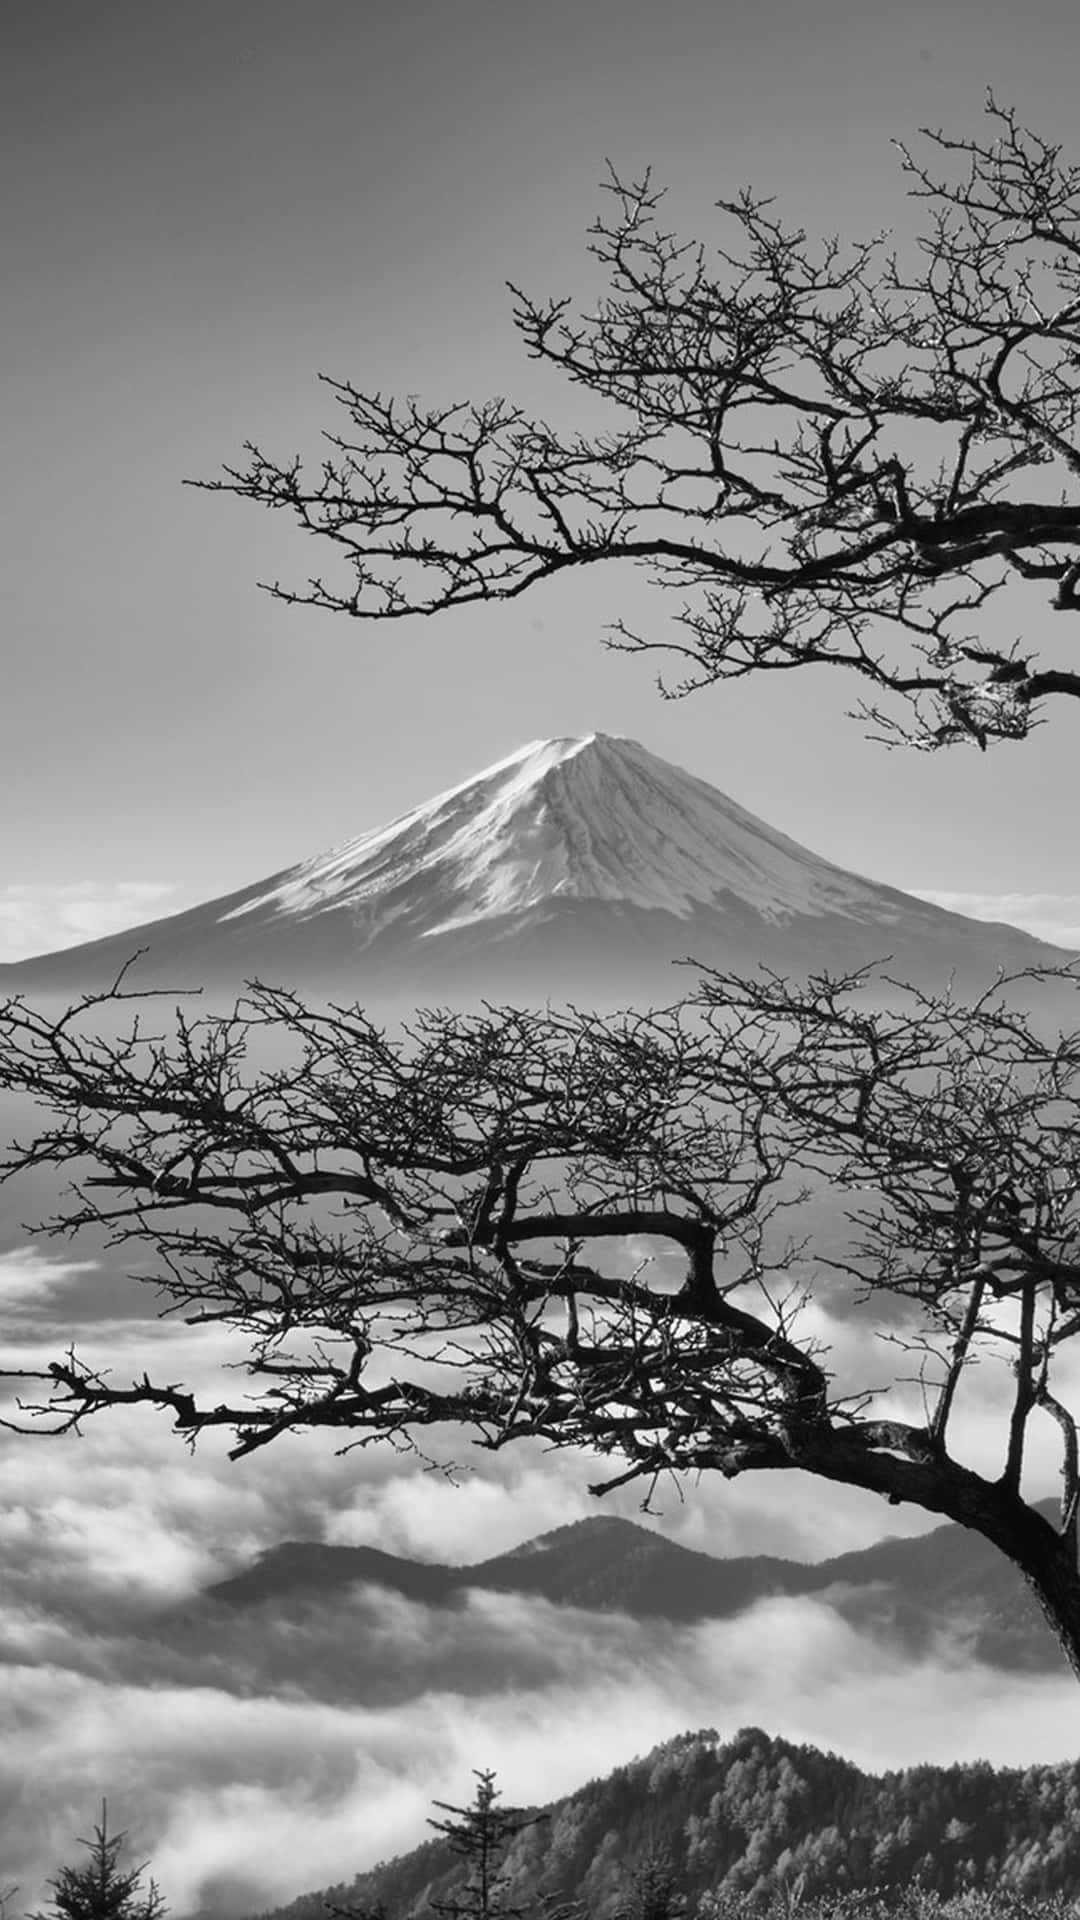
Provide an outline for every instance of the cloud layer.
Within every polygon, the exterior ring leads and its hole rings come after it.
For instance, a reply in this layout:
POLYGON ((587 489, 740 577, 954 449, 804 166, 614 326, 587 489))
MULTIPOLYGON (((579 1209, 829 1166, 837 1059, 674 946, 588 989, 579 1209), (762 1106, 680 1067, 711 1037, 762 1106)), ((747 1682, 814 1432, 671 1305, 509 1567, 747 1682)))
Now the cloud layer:
POLYGON ((98 1671, 86 1672, 84 1644, 55 1632, 50 1647, 20 1661, 8 1640, 0 1678, 5 1724, 20 1731, 0 1759, 0 1802, 8 1808, 0 1834, 6 1868, 28 1889, 49 1862, 63 1856, 104 1790, 177 1911, 201 1904, 239 1912, 342 1878, 422 1839, 431 1799, 466 1796, 472 1766, 494 1766, 509 1802, 551 1799, 687 1727, 713 1723, 725 1737, 751 1721, 787 1737, 841 1750, 871 1767, 987 1756, 1001 1764, 1070 1756, 1073 1682, 1067 1678, 1019 1679, 972 1666, 948 1643, 917 1667, 859 1636, 819 1600, 769 1600, 735 1621, 678 1630, 561 1608, 517 1596, 480 1596, 449 1618, 400 1599, 372 1594, 361 1617, 378 1621, 377 1645, 359 1645, 358 1660, 405 1660, 420 1646, 429 1652, 419 1697, 384 1706, 327 1703, 287 1692, 249 1699, 210 1684, 132 1684, 123 1669, 125 1636, 98 1650, 98 1671), (466 1650, 516 1651, 522 1672, 543 1648, 543 1672, 499 1691, 470 1693, 453 1682, 466 1650))
POLYGON ((1001 922, 1023 929, 1040 939, 1072 951, 1080 950, 1080 893, 994 893, 917 889, 917 896, 949 911, 982 921, 1001 922))
POLYGON ((85 880, 62 884, 10 884, 0 888, 0 964, 76 945, 132 927, 176 909, 168 900, 176 892, 173 883, 152 881, 106 882, 85 880))
MULTIPOLYGON (((767 1601, 734 1621, 678 1628, 554 1607, 534 1598, 474 1594, 464 1607, 440 1612, 375 1591, 323 1621, 246 1620, 210 1640, 195 1618, 199 1591, 282 1539, 321 1539, 458 1562, 483 1559, 534 1534, 602 1509, 639 1519, 637 1493, 625 1489, 598 1509, 585 1490, 596 1463, 532 1446, 474 1459, 455 1483, 388 1449, 337 1456, 326 1435, 288 1436, 243 1463, 228 1463, 223 1436, 207 1436, 192 1457, 161 1417, 140 1409, 88 1424, 85 1435, 47 1442, 7 1434, 0 1449, 0 1724, 16 1731, 0 1751, 0 1882, 18 1879, 27 1909, 44 1900, 44 1877, 72 1858, 104 1792, 140 1859, 149 1857, 173 1910, 249 1911, 346 1876, 423 1838, 431 1800, 468 1797, 473 1766, 495 1766, 508 1800, 541 1800, 569 1790, 685 1728, 712 1723, 726 1736, 745 1723, 844 1752, 868 1767, 985 1756, 998 1762, 1063 1758, 1075 1752, 1072 1679, 991 1672, 946 1638, 918 1664, 853 1628, 821 1598, 767 1601), (410 1670, 412 1693, 392 1681, 410 1670)), ((29 1248, 0 1257, 7 1348, 28 1367, 56 1354, 77 1330, 80 1347, 127 1378, 145 1368, 211 1393, 237 1384, 226 1368, 240 1350, 220 1331, 146 1319, 150 1296, 119 1312, 107 1268, 29 1248)), ((683 1544, 721 1553, 769 1551, 810 1559, 930 1524, 922 1514, 792 1475, 660 1490, 660 1529, 683 1544)), ((872 1328, 850 1316, 838 1321, 816 1301, 812 1330, 835 1344, 840 1373, 885 1371, 872 1328)), ((963 1444, 970 1458, 991 1465, 1000 1445, 999 1390, 991 1367, 976 1372, 963 1444)))

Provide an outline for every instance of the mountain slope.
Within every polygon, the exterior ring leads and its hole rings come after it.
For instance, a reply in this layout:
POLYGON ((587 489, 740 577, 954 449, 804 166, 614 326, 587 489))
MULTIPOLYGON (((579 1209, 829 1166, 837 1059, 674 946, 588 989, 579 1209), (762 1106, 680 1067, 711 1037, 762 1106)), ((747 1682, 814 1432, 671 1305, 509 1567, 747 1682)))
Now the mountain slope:
POLYGON ((942 981, 953 970, 989 978, 997 965, 1015 968, 1065 957, 1015 929, 976 923, 837 868, 758 819, 706 782, 671 766, 631 740, 597 734, 535 743, 380 828, 218 900, 110 937, 0 969, 0 991, 77 992, 106 986, 139 948, 149 949, 133 974, 133 984, 236 985, 250 977, 351 998, 446 991, 615 999, 642 992, 675 999, 685 984, 669 963, 690 956, 718 966, 847 969, 889 956, 895 971, 942 981))
POLYGON ((356 1588, 369 1585, 437 1608, 456 1604, 470 1591, 534 1595, 550 1603, 681 1623, 731 1618, 763 1599, 817 1594, 859 1629, 875 1633, 918 1655, 943 1635, 962 1639, 973 1656, 1007 1668, 1058 1670, 1062 1656, 1017 1570, 981 1536, 949 1523, 913 1540, 889 1540, 819 1562, 803 1563, 766 1555, 721 1559, 682 1547, 650 1529, 606 1515, 573 1523, 478 1564, 460 1566, 420 1563, 370 1549, 289 1541, 262 1554, 252 1566, 208 1589, 203 1600, 243 1612, 255 1608, 284 1620, 299 1608, 311 1619, 322 1606, 329 1613, 356 1588))
MULTIPOLYGON (((722 1913, 773 1902, 787 1915, 817 1895, 844 1894, 843 1911, 859 1910, 855 1889, 899 1890, 922 1883, 908 1912, 934 1912, 933 1893, 947 1896, 979 1887, 1032 1900, 1080 1891, 1080 1763, 995 1771, 981 1763, 942 1768, 929 1765, 873 1776, 834 1754, 776 1739, 751 1726, 723 1743, 712 1729, 678 1737, 547 1807, 540 1820, 512 1838, 500 1861, 505 1901, 519 1911, 543 1911, 543 1904, 577 1899, 595 1920, 625 1912, 634 1872, 666 1852, 675 1889, 687 1896, 691 1914, 702 1894, 718 1894, 722 1913)), ((415 1850, 329 1891, 300 1898, 266 1920, 324 1920, 327 1899, 354 1912, 382 1903, 391 1920, 411 1920, 463 1890, 467 1867, 444 1840, 428 1840, 415 1850)))

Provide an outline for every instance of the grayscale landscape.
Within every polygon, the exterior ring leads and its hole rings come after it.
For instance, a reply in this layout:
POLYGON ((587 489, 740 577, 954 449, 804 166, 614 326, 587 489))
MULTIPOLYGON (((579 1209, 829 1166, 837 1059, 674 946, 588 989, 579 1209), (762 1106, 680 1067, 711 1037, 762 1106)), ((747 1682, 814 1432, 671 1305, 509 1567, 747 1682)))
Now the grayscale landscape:
POLYGON ((4 64, 5 615, 0 816, 0 1920, 1031 1920, 1080 1908, 1080 935, 1074 626, 1080 607, 1080 150, 1073 132, 1078 23, 1062 0, 874 6, 558 0, 541 10, 416 0, 57 5, 14 9, 4 64))

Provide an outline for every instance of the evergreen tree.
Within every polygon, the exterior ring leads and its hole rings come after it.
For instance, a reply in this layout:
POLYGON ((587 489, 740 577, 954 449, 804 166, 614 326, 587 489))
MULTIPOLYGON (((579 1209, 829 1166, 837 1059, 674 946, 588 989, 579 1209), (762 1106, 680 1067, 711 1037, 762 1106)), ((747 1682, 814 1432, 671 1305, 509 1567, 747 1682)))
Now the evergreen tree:
POLYGON ((681 1920, 687 1909, 685 1894, 681 1888, 673 1854, 669 1846, 657 1845, 649 1849, 630 1878, 629 1894, 618 1920, 681 1920))
POLYGON ((510 1839, 545 1816, 526 1816, 495 1805, 499 1795, 493 1770, 474 1770, 477 1786, 474 1800, 466 1809, 436 1800, 433 1805, 453 1817, 446 1821, 429 1819, 428 1824, 445 1837, 453 1851, 468 1861, 468 1875, 462 1890, 446 1899, 430 1902, 434 1911, 450 1920, 494 1920, 495 1915, 507 1920, 523 1911, 507 1904, 504 1898, 504 1879, 499 1870, 500 1859, 510 1839))
POLYGON ((156 1883, 151 1879, 145 1891, 140 1888, 147 1863, 135 1869, 122 1870, 118 1861, 127 1835, 108 1836, 106 1803, 103 1799, 100 1825, 95 1826, 93 1839, 78 1840, 88 1851, 91 1859, 79 1867, 64 1867, 48 1883, 53 1895, 51 1910, 31 1916, 31 1920, 162 1920, 167 1910, 156 1883))

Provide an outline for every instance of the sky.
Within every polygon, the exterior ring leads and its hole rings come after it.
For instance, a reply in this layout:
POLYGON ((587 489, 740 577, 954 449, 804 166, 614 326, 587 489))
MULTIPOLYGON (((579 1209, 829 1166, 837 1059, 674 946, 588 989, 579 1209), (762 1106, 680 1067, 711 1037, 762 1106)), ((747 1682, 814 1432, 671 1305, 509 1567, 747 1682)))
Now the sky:
MULTIPOLYGON (((331 416, 317 373, 439 400, 502 392, 542 410, 547 395, 514 336, 505 280, 551 294, 589 285, 584 243, 606 161, 669 184, 672 224, 709 234, 713 200, 751 182, 813 230, 867 232, 909 220, 891 142, 927 125, 974 131, 987 86, 1052 139, 1072 135, 1080 22, 1068 0, 814 0, 551 0, 542 8, 507 0, 190 0, 182 7, 128 0, 8 0, 0 90, 0 299, 4 620, 0 778, 0 958, 39 951, 209 899, 374 826, 538 737, 603 731, 635 737, 843 867, 1080 945, 1075 786, 1080 713, 1063 706, 1028 747, 919 757, 882 751, 843 717, 852 689, 804 674, 661 702, 650 665, 603 651, 603 624, 640 604, 640 578, 566 579, 518 602, 380 629, 270 602, 258 579, 302 580, 323 562, 278 516, 182 485, 237 459, 248 436, 275 453, 315 455, 331 416)), ((593 1674, 568 1664, 566 1686, 464 1710, 452 1691, 383 1715, 131 1685, 99 1622, 125 1593, 182 1595, 246 1554, 297 1531, 466 1560, 479 1532, 491 1549, 587 1511, 583 1472, 509 1461, 448 1499, 439 1481, 295 1448, 271 1467, 230 1468, 208 1448, 196 1468, 167 1428, 120 1423, 81 1442, 12 1443, 0 1458, 4 1550, 23 1581, 0 1615, 9 1792, 27 1905, 110 1779, 175 1908, 198 1892, 190 1862, 220 1863, 222 1910, 239 1910, 275 1837, 299 1891, 421 1837, 429 1798, 467 1795, 472 1765, 503 1767, 509 1796, 544 1755, 546 1792, 598 1771, 703 1718, 761 1724, 883 1764, 963 1753, 1052 1759, 1074 1751, 1070 1681, 1004 1684, 947 1651, 920 1676, 880 1667, 812 1609, 758 1621, 740 1646, 679 1644, 658 1669, 641 1647, 592 1642, 593 1674), (18 1784, 50 1781, 24 1825, 18 1784), (59 1607, 85 1598, 81 1627, 59 1607)), ((697 1489, 656 1524, 710 1551, 776 1550, 812 1557, 921 1525, 919 1516, 818 1488, 697 1489)), ((102 1280, 25 1243, 11 1215, 0 1221, 7 1309, 44 1342, 70 1329, 72 1289, 102 1280)), ((546 1623, 519 1617, 506 1630, 533 1637, 546 1623)))
POLYGON ((985 914, 1006 898, 1013 918, 1080 937, 1072 783, 1080 714, 1060 707, 1032 747, 925 757, 883 751, 843 717, 854 690, 826 673, 714 689, 677 704, 657 699, 652 662, 615 657, 600 645, 605 621, 640 610, 643 577, 629 570, 553 583, 520 601, 381 629, 270 602, 258 579, 302 580, 325 563, 315 544, 253 504, 185 489, 184 478, 215 476, 251 436, 276 454, 315 456, 332 416, 319 371, 379 390, 449 399, 503 392, 541 410, 555 397, 520 351, 504 281, 551 293, 589 287, 584 241, 607 158, 630 175, 652 164, 677 227, 723 238, 712 202, 749 181, 814 230, 904 232, 909 216, 891 143, 925 125, 974 130, 987 86, 1051 136, 1069 137, 1076 16, 1063 0, 1017 9, 998 0, 917 0, 903 9, 853 0, 673 0, 555 0, 542 10, 475 0, 319 0, 303 10, 271 0, 165 7, 134 1, 13 4, 0 89, 0 145, 9 191, 0 210, 5 621, 4 752, 0 776, 0 953, 16 958, 219 895, 380 823, 538 736, 622 732, 696 773, 838 864, 985 914))

